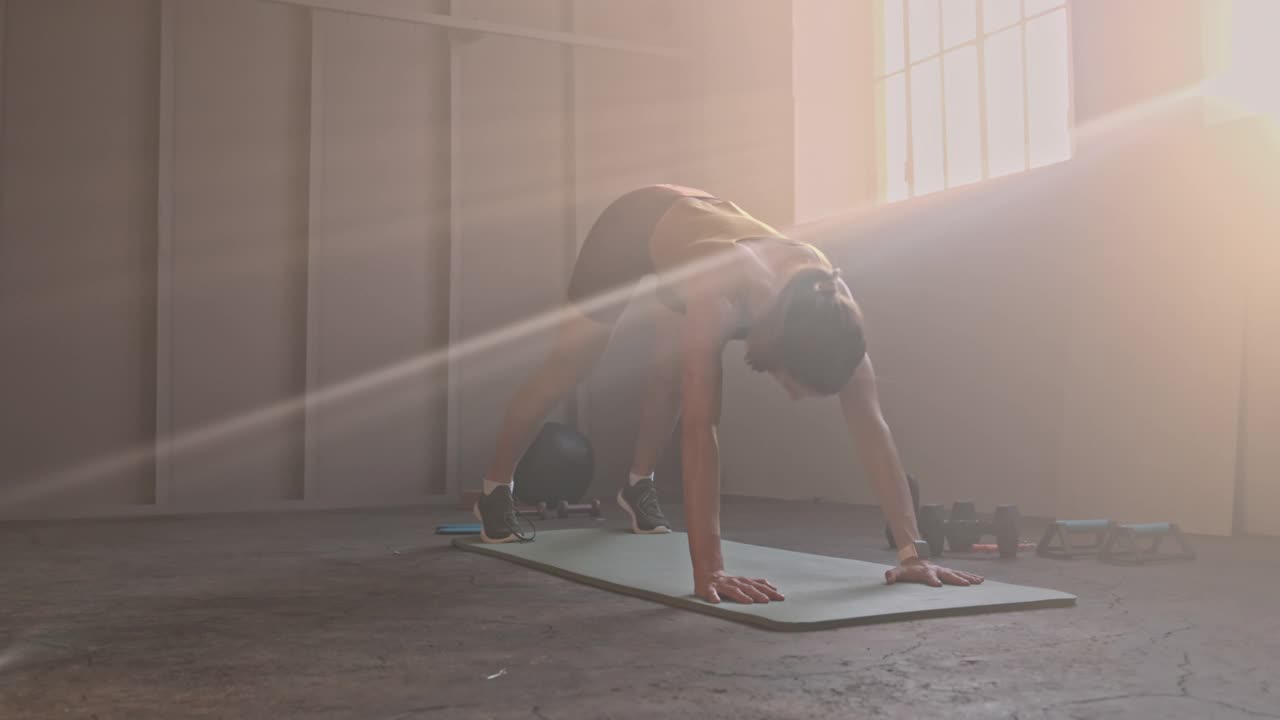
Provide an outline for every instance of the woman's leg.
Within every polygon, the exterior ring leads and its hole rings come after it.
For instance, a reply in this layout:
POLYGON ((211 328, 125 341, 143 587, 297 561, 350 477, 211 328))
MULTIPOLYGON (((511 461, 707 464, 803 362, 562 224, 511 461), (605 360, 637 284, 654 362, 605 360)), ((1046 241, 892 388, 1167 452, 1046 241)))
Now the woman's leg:
POLYGON ((670 437, 681 408, 680 383, 680 338, 683 316, 657 303, 653 357, 650 365, 646 392, 641 408, 639 429, 631 469, 632 475, 645 476, 652 474, 670 437))
POLYGON ((553 349, 540 369, 522 385, 509 403, 497 441, 497 447, 485 479, 497 483, 508 483, 512 480, 516 465, 527 446, 535 429, 556 404, 563 400, 579 381, 585 378, 595 366, 606 347, 612 334, 613 324, 591 319, 571 303, 564 307, 553 349))
POLYGON ((683 317, 664 307, 657 309, 655 340, 646 393, 642 402, 639 429, 629 482, 624 484, 618 494, 618 504, 631 516, 633 532, 653 534, 670 532, 670 524, 660 508, 652 473, 670 437, 681 408, 680 383, 680 337, 683 317))

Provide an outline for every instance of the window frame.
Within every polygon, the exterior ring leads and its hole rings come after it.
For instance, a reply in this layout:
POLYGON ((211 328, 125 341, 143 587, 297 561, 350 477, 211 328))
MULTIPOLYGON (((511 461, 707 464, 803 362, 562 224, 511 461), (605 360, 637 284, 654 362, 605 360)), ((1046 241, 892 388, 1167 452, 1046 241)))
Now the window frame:
POLYGON ((985 29, 985 0, 971 0, 975 6, 975 35, 967 40, 947 45, 943 9, 944 3, 956 0, 902 0, 901 34, 902 66, 891 72, 883 72, 883 58, 885 1, 879 0, 874 7, 876 33, 873 87, 874 91, 877 133, 877 195, 880 203, 897 203, 929 195, 933 195, 1067 161, 1075 156, 1075 104, 1072 32, 1073 24, 1071 0, 1060 0, 1060 4, 1031 14, 1027 14, 1027 0, 1018 0, 1018 18, 990 29, 985 29), (1068 155, 1061 160, 1032 167, 1031 129, 1028 77, 1027 28, 1029 23, 1062 11, 1066 22, 1067 107, 1068 155), (995 177, 990 174, 987 80, 986 71, 986 44, 991 37, 1015 28, 1019 31, 1023 121, 1023 165, 1021 169, 995 177), (981 174, 978 180, 958 185, 951 185, 948 154, 945 57, 949 53, 972 45, 976 51, 981 174), (942 189, 916 193, 911 69, 935 60, 939 68, 940 124, 942 156, 942 189), (886 118, 884 103, 886 81, 901 75, 906 138, 904 178, 907 191, 906 197, 889 199, 884 139, 886 118), (913 60, 911 54, 910 5, 914 2, 932 2, 937 5, 938 47, 936 51, 913 60))

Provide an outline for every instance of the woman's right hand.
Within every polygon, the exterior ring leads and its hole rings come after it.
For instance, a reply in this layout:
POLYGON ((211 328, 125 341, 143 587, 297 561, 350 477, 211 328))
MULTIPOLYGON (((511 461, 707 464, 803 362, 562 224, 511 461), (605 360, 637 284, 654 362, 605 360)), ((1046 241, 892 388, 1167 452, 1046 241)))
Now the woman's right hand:
POLYGON ((773 601, 783 601, 785 598, 774 585, 763 579, 753 579, 728 575, 721 570, 701 577, 695 575, 695 594, 700 598, 712 604, 719 604, 722 599, 743 604, 766 603, 773 601))

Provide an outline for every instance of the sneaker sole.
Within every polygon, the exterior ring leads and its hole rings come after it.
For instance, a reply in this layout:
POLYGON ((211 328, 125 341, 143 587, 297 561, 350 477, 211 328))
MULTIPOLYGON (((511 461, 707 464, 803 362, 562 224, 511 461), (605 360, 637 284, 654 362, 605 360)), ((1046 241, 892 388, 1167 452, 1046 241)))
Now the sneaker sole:
POLYGON ((476 519, 480 521, 481 525, 481 531, 480 535, 483 542, 489 544, 498 544, 514 542, 518 542, 522 540, 516 534, 512 533, 505 538, 497 539, 490 538, 484 531, 484 520, 479 510, 478 503, 473 506, 473 514, 476 519))
POLYGON ((622 490, 618 490, 617 501, 620 506, 631 518, 631 523, 632 531, 637 534, 664 534, 672 532, 668 526, 658 526, 650 530, 641 529, 637 524, 636 515, 632 508, 625 499, 622 490))

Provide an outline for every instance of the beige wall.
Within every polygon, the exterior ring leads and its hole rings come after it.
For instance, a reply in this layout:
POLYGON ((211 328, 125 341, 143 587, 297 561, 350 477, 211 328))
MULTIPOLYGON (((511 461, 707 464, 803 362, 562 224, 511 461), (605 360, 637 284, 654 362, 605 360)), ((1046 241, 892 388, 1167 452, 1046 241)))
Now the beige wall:
MULTIPOLYGON (((1238 129, 1204 132, 1199 104, 1170 102, 1168 97, 1201 77, 1197 2, 1138 2, 1121 7, 1093 0, 1073 4, 1076 112, 1081 128, 1080 155, 1065 165, 876 210, 857 211, 869 198, 851 191, 845 218, 793 228, 794 233, 825 244, 843 268, 866 311, 885 409, 908 468, 924 481, 926 501, 976 500, 985 506, 1013 501, 1032 514, 1079 517, 1101 515, 1131 520, 1177 520, 1192 531, 1225 534, 1232 530, 1246 269, 1272 266, 1254 236, 1275 225, 1262 214, 1238 212, 1241 197, 1258 197, 1275 157, 1238 129), (1139 46, 1146 53, 1134 63, 1113 62, 1139 46), (1151 25, 1152 12, 1169 21, 1151 25)), ((726 487, 733 493, 874 503, 859 470, 834 403, 788 403, 781 392, 734 369, 741 383, 725 400, 726 487)), ((1244 420, 1253 431, 1242 455, 1250 531, 1275 532, 1278 464, 1268 438, 1277 431, 1268 284, 1256 280, 1244 420)), ((830 187, 809 188, 797 177, 797 208, 826 206, 830 187)), ((865 70, 847 73, 854 103, 871 98, 865 70)), ((797 85, 797 123, 804 123, 806 95, 797 85)), ((798 129, 796 169, 809 168, 798 129)), ((869 143, 853 149, 871 166, 875 150, 869 143)), ((814 61, 817 49, 796 50, 797 63, 814 61)), ((804 133, 822 134, 816 121, 804 133)), ((844 183, 838 170, 824 177, 844 183)))
MULTIPOLYGON (((1193 532, 1228 534, 1232 526, 1244 294, 1242 288, 1249 256, 1228 209, 1253 187, 1221 149, 1231 138, 1203 133, 1118 149, 940 198, 922 198, 812 234, 844 268, 868 318, 871 353, 876 360, 885 408, 907 466, 924 481, 926 501, 973 499, 986 506, 1014 501, 1030 514, 1076 517, 1108 516, 1133 521, 1177 520, 1193 532)), ((725 403, 735 420, 724 438, 732 453, 733 491, 773 496, 868 500, 866 491, 850 482, 856 473, 834 402, 825 407, 793 405, 761 381, 759 395, 725 403)), ((1270 463, 1266 441, 1252 452, 1258 465, 1270 463)), ((1269 421, 1272 407, 1254 407, 1256 423, 1269 421)), ((1255 344, 1255 353, 1268 353, 1269 339, 1255 344)))
POLYGON ((836 0, 807 0, 793 5, 793 21, 796 40, 793 47, 794 121, 794 220, 802 223, 845 212, 875 195, 875 167, 864 161, 867 146, 874 141, 875 114, 868 111, 869 87, 874 70, 872 53, 866 51, 874 43, 874 28, 862 4, 836 0))
POLYGON ((439 354, 448 338, 450 158, 449 47, 445 31, 438 28, 377 18, 321 13, 314 19, 315 116, 312 203, 314 230, 311 247, 312 383, 322 389, 389 376, 317 409, 310 418, 308 496, 329 504, 412 502, 445 491, 446 366, 439 354))
POLYGON ((1070 0, 1075 119, 1080 126, 1132 108, 1138 103, 1190 88, 1202 80, 1205 68, 1203 0, 1070 0))
MULTIPOLYGON (((6 0, 2 14, 0 121, 3 335, 5 405, 0 410, 6 444, 0 460, 0 515, 11 517, 340 506, 440 499, 479 480, 510 392, 543 357, 550 334, 528 327, 560 303, 573 254, 598 212, 618 194, 648 182, 687 182, 739 199, 773 222, 786 223, 793 213, 789 0, 702 3, 460 0, 421 3, 351 0, 352 14, 264 0, 121 2, 106 11, 102 3, 6 0), (688 49, 680 59, 443 28, 406 20, 430 12, 509 26, 688 49), (458 342, 450 385, 441 350, 450 338, 458 342)), ((577 407, 600 450, 601 476, 610 488, 630 460, 635 418, 613 409, 637 404, 651 329, 640 301, 577 407)))
POLYGON ((427 26, 326 13, 260 0, 213 2, 57 2, 10 0, 3 4, 0 105, 0 346, 3 350, 0 468, 0 517, 124 514, 347 505, 444 499, 445 380, 439 363, 351 393, 351 381, 385 375, 446 343, 448 313, 450 161, 448 45, 443 32, 427 26), (328 400, 304 415, 302 393, 309 386, 328 400))
POLYGON ((1087 191, 1084 216, 1106 221, 1072 224, 1092 237, 1077 260, 1070 282, 1073 293, 1068 337, 1072 340, 1067 376, 1057 504, 1059 515, 1118 515, 1139 520, 1176 520, 1192 531, 1225 534, 1231 531, 1238 417, 1239 376, 1244 298, 1240 288, 1246 260, 1244 249, 1218 211, 1233 194, 1245 190, 1216 153, 1210 138, 1156 146, 1096 162, 1097 173, 1087 191))
POLYGON ((1280 211, 1275 204, 1280 181, 1275 171, 1280 154, 1280 134, 1272 123, 1253 122, 1238 123, 1222 145, 1222 153, 1229 159, 1241 183, 1249 183, 1252 191, 1241 193, 1230 208, 1240 234, 1250 249, 1250 267, 1244 283, 1249 302, 1246 312, 1247 333, 1244 350, 1241 426, 1239 519, 1246 533, 1280 535, 1280 364, 1280 285, 1275 279, 1280 276, 1280 250, 1275 241, 1280 235, 1280 211))
MULTIPOLYGON (((566 99, 567 57, 558 45, 506 37, 465 35, 455 38, 455 118, 454 219, 455 282, 452 299, 455 317, 454 341, 466 345, 482 343, 478 349, 466 353, 456 367, 457 479, 462 487, 476 487, 484 473, 507 401, 524 378, 543 360, 551 338, 549 327, 534 328, 524 322, 558 306, 566 278, 568 247, 574 238, 566 216, 566 99)), ((455 15, 550 30, 563 30, 562 4, 556 0, 512 4, 491 0, 454 0, 455 15)))
POLYGON ((130 451, 149 445, 155 422, 153 337, 156 272, 158 2, 122 2, 11 0, 3 4, 2 117, 0 121, 0 369, 0 492, 17 512, 35 514, 63 507, 78 509, 149 502, 154 495, 151 458, 128 456, 130 451), (46 477, 123 454, 124 458, 72 487, 50 487, 46 477))
MULTIPOLYGON (((301 395, 305 381, 308 134, 311 38, 310 21, 303 9, 245 0, 218 3, 174 3, 171 24, 172 116, 161 119, 172 133, 171 185, 160 190, 169 195, 172 211, 171 237, 165 260, 170 294, 159 300, 169 315, 168 343, 170 430, 177 435, 193 433, 301 395)), ((165 502, 182 508, 210 508, 227 503, 241 506, 302 497, 302 414, 290 413, 245 432, 230 433, 174 454, 167 470, 165 502)))
MULTIPOLYGON (((574 251, 599 211, 622 191, 653 181, 704 186, 782 227, 866 203, 871 196, 870 63, 840 31, 854 11, 847 3, 707 0, 701 3, 455 0, 427 10, 506 24, 687 48, 687 58, 669 60, 244 0, 223 3, 129 2, 106 14, 99 3, 6 0, 0 49, 0 274, 3 389, 0 515, 12 516, 416 502, 477 481, 507 398, 545 353, 549 334, 528 324, 559 303, 574 251), (479 351, 456 358, 449 409, 442 363, 429 361, 449 337, 479 351), (157 422, 180 442, 158 469, 148 453, 157 422), (304 388, 331 391, 305 415, 298 397, 304 388), (75 480, 53 492, 48 477, 75 480)), ((1240 512, 1250 531, 1277 533, 1280 462, 1267 439, 1280 430, 1280 386, 1268 371, 1280 357, 1263 238, 1265 163, 1239 129, 1198 133, 1184 115, 1143 144, 1108 143, 1105 132, 1066 165, 796 230, 829 247, 865 306, 887 413, 907 462, 932 501, 1018 502, 1027 513, 1180 520, 1191 531, 1227 532, 1237 475, 1247 491, 1240 512), (1245 212, 1203 212, 1241 199, 1252 198, 1245 212), (1250 342, 1241 349, 1248 287, 1250 342)), ((777 387, 744 369, 736 344, 726 356, 725 491, 737 494, 872 502, 834 403, 787 403, 777 387)), ((1111 24, 1149 17, 1080 0, 1073 7, 1078 117, 1092 128, 1131 102, 1154 99, 1194 78, 1189 1, 1144 33, 1157 58, 1109 72, 1126 36, 1111 24)), ((635 305, 577 407, 600 452, 597 493, 608 492, 630 460, 637 408, 649 342, 648 300, 635 305)))

